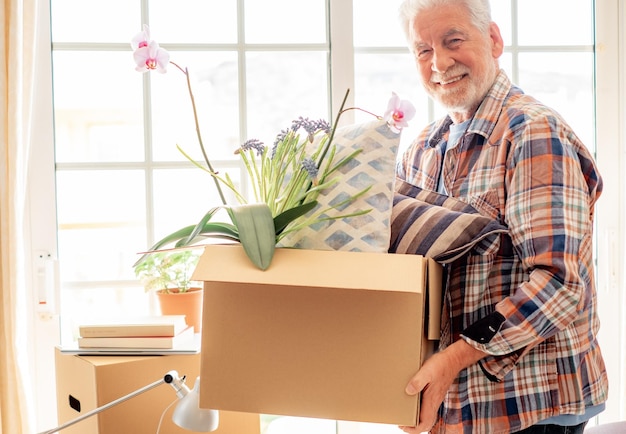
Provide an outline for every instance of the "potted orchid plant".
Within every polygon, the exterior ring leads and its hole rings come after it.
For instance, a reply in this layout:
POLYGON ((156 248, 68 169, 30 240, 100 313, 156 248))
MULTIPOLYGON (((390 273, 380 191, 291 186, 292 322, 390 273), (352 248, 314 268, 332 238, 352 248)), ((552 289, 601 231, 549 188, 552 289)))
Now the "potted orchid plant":
MULTIPOLYGON (((169 53, 150 37, 149 27, 145 27, 131 42, 137 71, 166 73, 169 64, 183 74, 186 79, 196 127, 198 142, 204 159, 203 163, 196 162, 178 145, 179 151, 191 162, 212 177, 222 202, 219 206, 212 207, 199 222, 180 229, 166 236, 151 246, 150 251, 157 251, 172 245, 177 248, 193 245, 208 237, 218 237, 241 243, 247 255, 258 268, 265 269, 269 266, 277 243, 286 235, 303 227, 324 220, 357 216, 369 212, 343 213, 338 211, 342 206, 367 193, 366 188, 327 209, 316 210, 313 216, 309 214, 316 206, 318 195, 325 189, 339 182, 339 169, 350 162, 360 151, 356 150, 351 154, 340 159, 336 158, 333 137, 341 114, 353 108, 344 108, 347 92, 333 126, 324 120, 296 119, 288 129, 280 132, 272 146, 266 146, 258 140, 247 140, 237 152, 252 182, 254 202, 250 203, 237 189, 234 182, 227 174, 221 175, 214 170, 202 140, 189 71, 171 60, 169 53), (220 209, 225 209, 231 222, 219 222, 212 220, 220 209), (226 203, 223 188, 230 189, 238 202, 235 206, 226 203)), ((392 129, 400 130, 415 113, 413 105, 393 94, 385 114, 376 118, 387 120, 392 129)), ((137 261, 136 266, 146 260, 146 254, 137 261)))

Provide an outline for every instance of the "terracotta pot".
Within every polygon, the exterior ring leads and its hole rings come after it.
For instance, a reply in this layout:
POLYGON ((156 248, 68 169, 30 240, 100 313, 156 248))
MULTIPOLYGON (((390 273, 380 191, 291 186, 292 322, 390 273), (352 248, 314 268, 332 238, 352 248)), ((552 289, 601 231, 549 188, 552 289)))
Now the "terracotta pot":
POLYGON ((156 292, 162 315, 178 315, 182 314, 186 315, 186 323, 190 326, 194 326, 194 333, 199 333, 201 329, 203 292, 202 288, 192 288, 185 292, 179 294, 178 289, 170 289, 168 294, 161 290, 156 292))

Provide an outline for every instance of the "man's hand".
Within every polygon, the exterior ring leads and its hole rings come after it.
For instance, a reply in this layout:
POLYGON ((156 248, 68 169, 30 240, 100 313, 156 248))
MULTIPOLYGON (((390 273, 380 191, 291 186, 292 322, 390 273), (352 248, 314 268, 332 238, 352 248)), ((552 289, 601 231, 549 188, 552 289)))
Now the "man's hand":
POLYGON ((459 340, 442 351, 436 353, 426 360, 424 364, 408 384, 405 390, 408 395, 415 395, 421 392, 420 411, 418 425, 415 427, 399 426, 406 433, 416 434, 429 431, 436 422, 438 410, 449 388, 461 370, 475 363, 486 356, 486 354, 472 347, 463 340, 459 340))

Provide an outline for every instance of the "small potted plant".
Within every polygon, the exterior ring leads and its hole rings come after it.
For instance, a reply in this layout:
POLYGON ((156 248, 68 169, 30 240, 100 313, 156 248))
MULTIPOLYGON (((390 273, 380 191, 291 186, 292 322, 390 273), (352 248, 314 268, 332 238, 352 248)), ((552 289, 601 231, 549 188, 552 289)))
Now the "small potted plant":
POLYGON ((191 277, 199 258, 200 251, 196 249, 187 249, 183 250, 163 251, 147 254, 143 261, 137 263, 134 268, 135 274, 141 281, 146 291, 155 290, 162 315, 186 315, 186 321, 188 325, 193 326, 196 333, 200 331, 200 327, 202 304, 202 288, 200 282, 191 281, 191 277))

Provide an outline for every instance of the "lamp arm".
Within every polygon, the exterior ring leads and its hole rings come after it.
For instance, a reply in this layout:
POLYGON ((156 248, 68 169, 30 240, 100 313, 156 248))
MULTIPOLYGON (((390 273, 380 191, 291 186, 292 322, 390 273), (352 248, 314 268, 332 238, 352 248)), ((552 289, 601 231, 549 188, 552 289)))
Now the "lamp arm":
POLYGON ((39 433, 40 434, 52 434, 57 432, 83 420, 121 403, 127 400, 165 383, 172 383, 172 372, 168 372, 163 378, 115 400, 111 402, 86 413, 53 429, 39 433))

